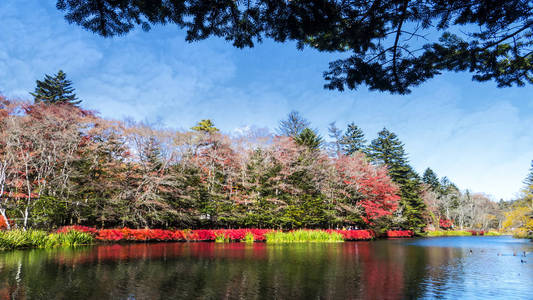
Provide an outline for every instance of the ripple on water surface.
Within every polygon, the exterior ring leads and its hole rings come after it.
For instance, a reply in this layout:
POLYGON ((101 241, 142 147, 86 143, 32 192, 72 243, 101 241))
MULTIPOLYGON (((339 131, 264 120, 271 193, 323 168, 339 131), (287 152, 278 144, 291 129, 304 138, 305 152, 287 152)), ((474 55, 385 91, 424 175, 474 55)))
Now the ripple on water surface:
POLYGON ((370 242, 353 242, 326 244, 300 244, 278 245, 234 243, 229 244, 195 243, 118 244, 69 249, 15 251, 0 253, 0 298, 27 299, 214 299, 222 298, 233 299, 389 299, 434 298, 461 299, 473 298, 488 299, 531 299, 533 292, 533 244, 527 240, 513 239, 509 237, 444 237, 434 238, 382 240, 370 242), (522 258, 523 252, 532 253, 522 258), (525 264, 520 260, 531 260, 525 264))

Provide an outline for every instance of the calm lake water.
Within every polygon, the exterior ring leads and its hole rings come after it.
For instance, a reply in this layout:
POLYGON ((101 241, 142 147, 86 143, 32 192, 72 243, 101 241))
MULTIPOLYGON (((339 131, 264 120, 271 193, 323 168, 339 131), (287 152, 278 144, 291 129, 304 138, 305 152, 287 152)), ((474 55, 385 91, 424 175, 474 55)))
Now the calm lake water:
POLYGON ((233 243, 229 244, 205 243, 171 243, 108 245, 68 249, 12 251, 0 253, 0 299, 264 299, 410 299, 414 298, 483 299, 533 299, 533 243, 527 240, 514 239, 510 237, 445 237, 437 238, 382 240, 370 242, 351 242, 331 244, 301 244, 279 245, 233 243), (520 257, 525 250, 528 257, 520 257))

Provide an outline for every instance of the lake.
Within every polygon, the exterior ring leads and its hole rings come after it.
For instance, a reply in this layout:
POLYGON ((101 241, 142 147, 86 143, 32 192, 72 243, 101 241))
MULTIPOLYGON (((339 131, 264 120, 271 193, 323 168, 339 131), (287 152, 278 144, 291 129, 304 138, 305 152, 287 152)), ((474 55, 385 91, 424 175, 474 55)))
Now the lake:
POLYGON ((491 299, 533 299, 533 242, 502 236, 498 237, 452 237, 384 240, 325 244, 300 244, 268 245, 264 243, 168 243, 100 245, 88 247, 0 252, 0 299, 256 299, 397 299, 430 298, 464 299, 468 298, 491 299), (527 257, 520 257, 525 250, 527 257))

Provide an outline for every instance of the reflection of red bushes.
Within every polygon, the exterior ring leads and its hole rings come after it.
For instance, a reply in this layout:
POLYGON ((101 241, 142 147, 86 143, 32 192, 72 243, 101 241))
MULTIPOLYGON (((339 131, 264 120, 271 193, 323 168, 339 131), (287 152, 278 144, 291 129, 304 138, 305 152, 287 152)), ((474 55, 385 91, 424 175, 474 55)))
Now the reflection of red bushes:
POLYGON ((384 249, 373 243, 363 243, 357 243, 354 254, 358 257, 362 271, 361 278, 361 285, 362 289, 360 295, 360 299, 403 299, 408 298, 405 289, 407 287, 404 282, 405 266, 405 253, 398 253, 406 248, 399 246, 400 247, 391 246, 387 247, 389 259, 385 259, 382 255, 378 255, 378 249, 384 249))
POLYGON ((469 232, 474 236, 483 236, 485 233, 485 231, 481 230, 482 231, 470 230, 466 230, 469 232))
POLYGON ((386 232, 386 236, 389 237, 411 237, 414 235, 413 231, 407 230, 390 230, 386 232))
POLYGON ((107 244, 84 250, 73 252, 59 252, 53 256, 59 263, 68 265, 82 263, 89 263, 99 261, 133 260, 138 259, 155 259, 163 257, 167 259, 186 256, 204 258, 253 259, 266 259, 268 254, 266 244, 262 243, 256 243, 252 245, 241 243, 226 243, 222 244, 210 243, 155 243, 148 245, 144 243, 134 243, 130 244, 107 244))

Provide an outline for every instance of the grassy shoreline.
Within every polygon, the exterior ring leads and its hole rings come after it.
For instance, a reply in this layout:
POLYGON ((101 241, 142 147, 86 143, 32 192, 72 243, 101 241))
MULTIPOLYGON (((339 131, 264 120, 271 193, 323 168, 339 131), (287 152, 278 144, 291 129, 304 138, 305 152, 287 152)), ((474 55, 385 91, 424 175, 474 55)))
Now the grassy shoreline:
POLYGON ((37 248, 51 248, 63 246, 71 246, 86 245, 98 243, 147 242, 199 242, 204 241, 224 243, 231 242, 263 242, 275 244, 288 243, 334 243, 347 241, 370 240, 377 238, 393 238, 412 237, 414 232, 401 230, 389 231, 379 237, 373 230, 346 230, 324 229, 302 229, 286 231, 270 229, 209 229, 187 230, 141 229, 120 228, 116 229, 103 229, 99 230, 95 228, 75 225, 63 227, 53 233, 40 230, 18 230, 0 231, 0 250, 7 250, 37 248))

